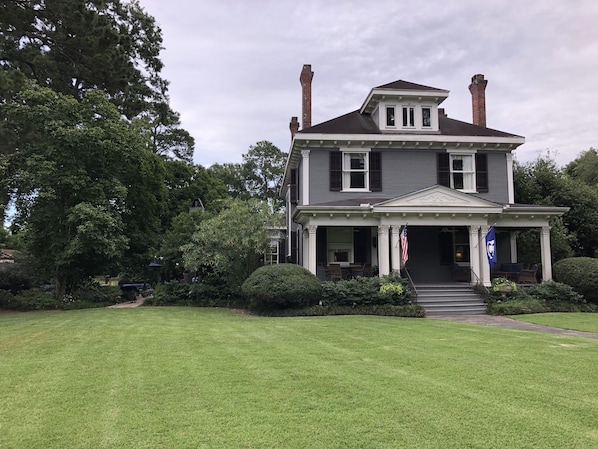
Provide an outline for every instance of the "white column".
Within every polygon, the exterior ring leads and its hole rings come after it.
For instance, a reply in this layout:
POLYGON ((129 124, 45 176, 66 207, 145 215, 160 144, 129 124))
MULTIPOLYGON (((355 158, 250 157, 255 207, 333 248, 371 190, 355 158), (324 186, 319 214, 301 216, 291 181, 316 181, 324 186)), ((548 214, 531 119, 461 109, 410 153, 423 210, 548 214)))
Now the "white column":
POLYGON ((514 186, 513 163, 513 153, 506 153, 507 171, 507 179, 508 195, 509 203, 512 204, 514 203, 514 186))
POLYGON ((545 281, 552 280, 552 268, 551 257, 550 234, 550 226, 543 226, 541 229, 541 239, 540 243, 541 247, 542 271, 542 280, 545 281))
POLYGON ((316 242, 317 230, 317 226, 313 225, 307 226, 308 236, 308 251, 306 255, 308 262, 307 266, 308 270, 314 274, 317 274, 317 261, 316 257, 317 247, 316 242))
POLYGON ((390 274, 389 247, 389 225, 378 225, 378 256, 379 275, 381 276, 390 274))
POLYGON ((485 285, 489 285, 489 280, 490 276, 487 261, 485 243, 485 237, 489 227, 487 226, 482 226, 481 229, 477 226, 468 226, 469 233, 470 251, 470 264, 472 272, 471 279, 472 284, 477 283, 478 281, 485 285), (484 265, 486 268, 486 273, 484 270, 484 265), (488 281, 488 284, 486 282, 486 277, 488 281))
POLYGON ((400 272, 401 266, 401 259, 400 236, 401 226, 397 225, 393 225, 391 228, 391 267, 392 271, 400 272))
POLYGON ((306 226, 305 228, 304 226, 302 234, 301 250, 302 248, 301 255, 301 264, 304 268, 308 269, 308 254, 309 250, 308 245, 308 240, 309 234, 306 226))
POLYGON ((510 234, 510 259, 511 263, 517 263, 518 259, 517 248, 517 240, 516 242, 517 232, 515 231, 511 231, 510 234))
POLYGON ((302 164, 302 168, 301 189, 302 187, 301 204, 304 205, 310 205, 309 196, 309 160, 310 150, 302 150, 301 154, 303 159, 302 164))

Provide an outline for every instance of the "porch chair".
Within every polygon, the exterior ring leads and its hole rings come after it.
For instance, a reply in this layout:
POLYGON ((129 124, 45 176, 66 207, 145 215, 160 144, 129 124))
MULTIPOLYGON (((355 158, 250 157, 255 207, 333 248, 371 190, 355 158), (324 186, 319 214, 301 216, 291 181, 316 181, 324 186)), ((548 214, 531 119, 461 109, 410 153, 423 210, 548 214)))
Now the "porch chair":
POLYGON ((471 272, 470 267, 466 266, 461 266, 454 262, 451 266, 452 280, 458 282, 469 282, 471 278, 471 272))
POLYGON ((536 276, 538 268, 538 264, 532 264, 529 268, 523 269, 519 272, 517 282, 520 283, 537 283, 537 278, 536 276))
POLYGON ((342 273, 342 269, 340 264, 328 264, 328 269, 330 273, 330 281, 335 282, 343 279, 342 273))
POLYGON ((352 272, 352 274, 354 278, 363 277, 371 277, 371 264, 367 263, 364 264, 364 265, 353 267, 352 272))

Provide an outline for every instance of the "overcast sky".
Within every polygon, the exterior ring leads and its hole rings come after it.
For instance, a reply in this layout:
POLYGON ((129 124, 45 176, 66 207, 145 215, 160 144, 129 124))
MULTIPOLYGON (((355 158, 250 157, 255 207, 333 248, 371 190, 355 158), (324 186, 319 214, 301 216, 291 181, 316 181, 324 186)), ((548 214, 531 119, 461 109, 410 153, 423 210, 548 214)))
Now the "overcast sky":
POLYGON ((527 137, 525 144, 516 151, 516 159, 524 163, 550 151, 560 165, 572 160, 582 151, 598 145, 598 0, 455 0, 404 1, 400 0, 246 0, 139 0, 148 14, 153 15, 163 32, 164 48, 161 58, 165 65, 163 76, 170 81, 171 106, 181 114, 182 125, 196 139, 195 162, 207 166, 214 163, 239 162, 252 144, 266 139, 287 152, 290 144, 289 122, 292 115, 301 118, 301 91, 299 75, 303 64, 311 64, 314 72, 312 118, 313 125, 358 109, 372 87, 401 79, 451 91, 443 105, 449 117, 471 122, 471 98, 468 88, 472 75, 482 72, 489 82, 486 92, 487 127, 527 137))

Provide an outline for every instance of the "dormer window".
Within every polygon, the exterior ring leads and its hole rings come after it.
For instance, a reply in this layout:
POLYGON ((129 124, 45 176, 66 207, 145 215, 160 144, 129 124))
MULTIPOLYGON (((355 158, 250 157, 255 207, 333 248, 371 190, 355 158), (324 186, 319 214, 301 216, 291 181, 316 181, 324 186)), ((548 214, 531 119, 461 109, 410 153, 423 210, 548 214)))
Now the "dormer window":
POLYGON ((431 125, 431 109, 427 107, 423 107, 422 110, 422 126, 425 127, 430 127, 431 125))
POLYGON ((402 111, 403 113, 403 127, 414 127, 415 125, 415 112, 414 107, 408 106, 407 107, 403 107, 402 111))
POLYGON ((387 106, 386 109, 386 126, 389 127, 395 127, 395 107, 393 106, 387 106))

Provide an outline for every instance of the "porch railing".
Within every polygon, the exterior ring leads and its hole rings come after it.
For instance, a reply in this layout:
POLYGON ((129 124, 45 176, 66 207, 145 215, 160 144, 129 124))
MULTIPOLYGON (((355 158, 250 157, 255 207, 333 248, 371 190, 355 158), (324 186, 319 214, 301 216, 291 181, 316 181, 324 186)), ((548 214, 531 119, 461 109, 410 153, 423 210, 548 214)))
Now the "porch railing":
POLYGON ((488 294, 490 293, 488 289, 481 281, 481 280, 473 270, 470 266, 470 272, 473 280, 474 279, 476 283, 476 284, 482 286, 484 289, 488 294))
POLYGON ((408 280, 409 287, 410 287, 413 293, 414 297, 414 304, 417 304, 417 300, 418 294, 417 289, 414 284, 409 272, 406 268, 403 268, 402 271, 405 275, 405 276, 408 280))

